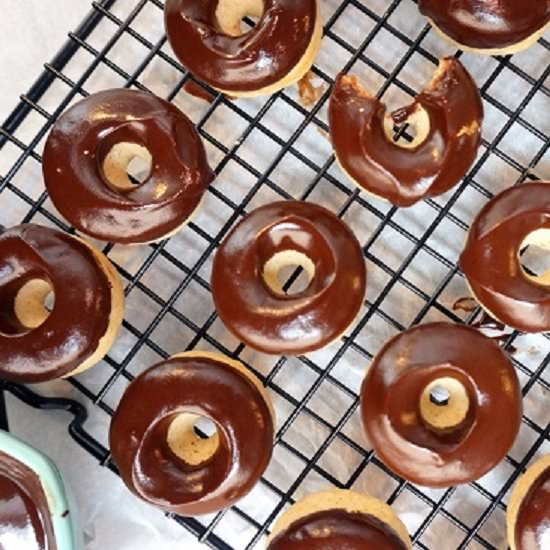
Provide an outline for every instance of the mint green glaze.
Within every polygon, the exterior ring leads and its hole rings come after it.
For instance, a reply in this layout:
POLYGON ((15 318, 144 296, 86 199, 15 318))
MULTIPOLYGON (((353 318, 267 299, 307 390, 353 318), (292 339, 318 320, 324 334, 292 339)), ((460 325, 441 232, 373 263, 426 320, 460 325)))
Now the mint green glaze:
POLYGON ((53 462, 39 451, 7 432, 0 430, 0 450, 21 462, 36 473, 41 482, 45 494, 47 498, 52 519, 53 528, 57 545, 57 550, 80 550, 79 537, 75 524, 73 514, 61 475, 53 462), (71 511, 67 515, 66 511, 71 511))

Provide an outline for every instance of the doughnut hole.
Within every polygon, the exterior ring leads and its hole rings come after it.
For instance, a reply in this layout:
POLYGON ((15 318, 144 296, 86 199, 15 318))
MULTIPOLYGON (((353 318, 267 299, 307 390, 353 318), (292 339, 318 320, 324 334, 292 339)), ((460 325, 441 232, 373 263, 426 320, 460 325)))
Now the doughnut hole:
POLYGON ((134 189, 146 181, 151 175, 153 160, 152 156, 148 149, 142 145, 136 143, 126 142, 123 142, 113 145, 102 160, 102 168, 105 183, 112 189, 116 191, 126 191, 134 189))
POLYGON ((425 387, 420 398, 420 413, 425 423, 438 430, 451 430, 461 425, 465 420, 468 414, 470 407, 470 400, 465 386, 459 381, 451 377, 443 377, 434 380, 425 387))
POLYGON ((263 16, 265 9, 264 0, 219 0, 216 10, 216 18, 220 31, 228 35, 237 37, 247 33, 250 29, 250 25, 243 20, 249 18, 256 22, 263 16))
POLYGON ((530 233, 525 238, 520 245, 518 252, 518 259, 523 272, 528 279, 537 284, 544 285, 550 285, 550 229, 543 228, 530 233))
POLYGON ((35 278, 26 281, 20 285, 0 289, 0 333, 14 335, 24 334, 41 326, 50 315, 55 303, 55 296, 53 286, 50 280, 39 278, 35 278))
POLYGON ((208 417, 190 413, 183 413, 176 416, 172 421, 169 426, 167 434, 167 443, 171 451, 180 459, 189 465, 194 466, 204 463, 214 456, 219 446, 219 434, 215 423, 208 417))
POLYGON ((263 278, 265 283, 275 294, 282 295, 295 295, 304 292, 310 285, 315 276, 315 266, 312 260, 304 253, 293 250, 288 250, 275 253, 263 266, 263 278))
POLYGON ((423 143, 428 137, 430 130, 430 119, 428 114, 424 108, 418 106, 410 113, 407 107, 397 110, 390 114, 386 114, 384 120, 384 132, 388 140, 398 146, 405 149, 412 149, 417 147, 423 143))

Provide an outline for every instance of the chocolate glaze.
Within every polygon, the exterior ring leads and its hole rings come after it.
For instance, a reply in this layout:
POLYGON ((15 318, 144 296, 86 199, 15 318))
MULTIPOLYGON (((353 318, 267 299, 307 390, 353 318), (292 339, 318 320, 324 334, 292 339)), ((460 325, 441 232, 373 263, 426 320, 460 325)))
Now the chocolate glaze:
POLYGON ((179 357, 157 364, 137 377, 127 389, 113 418, 110 431, 110 444, 114 460, 127 487, 137 495, 167 511, 187 516, 210 513, 228 507, 248 493, 264 471, 271 457, 274 431, 273 420, 268 406, 252 381, 233 367, 210 358, 192 357, 179 357), (176 456, 166 442, 168 429, 172 420, 179 414, 186 412, 206 416, 217 425, 220 438, 219 447, 213 456, 201 464, 192 466, 176 456))
POLYGON ((100 239, 124 243, 145 242, 159 239, 182 225, 198 205, 204 191, 214 176, 208 165, 203 144, 191 121, 172 104, 144 92, 124 89, 116 89, 96 93, 72 106, 56 122, 45 145, 43 160, 43 169, 46 186, 53 202, 62 215, 79 230, 100 239), (130 190, 115 190, 106 183, 102 168, 105 157, 114 145, 122 142, 135 143, 148 149, 153 156, 151 173, 143 183, 130 190))
POLYGON ((530 487, 523 499, 518 512, 515 529, 515 543, 518 550, 544 550, 548 548, 548 541, 550 541, 550 466, 541 473, 530 487))
POLYGON ((386 105, 367 93, 359 86, 356 77, 341 74, 337 77, 332 91, 329 109, 329 122, 332 141, 337 159, 347 174, 360 186, 370 193, 385 198, 397 206, 409 206, 425 197, 442 194, 453 186, 464 176, 474 160, 480 143, 480 129, 483 117, 483 110, 479 90, 469 74, 459 61, 453 58, 446 58, 440 62, 440 68, 429 85, 415 99, 413 103, 390 114, 394 123, 401 124, 420 107, 426 110, 430 121, 429 133, 421 143, 410 149, 399 146, 387 137, 384 128, 386 105))
POLYGON ((38 476, 29 468, 19 461, 0 451, 0 549, 5 550, 56 550, 57 546, 47 499, 38 476))
POLYGON ((550 289, 546 286, 533 282, 524 273, 518 257, 518 251, 522 242, 528 234, 538 229, 550 228, 550 184, 541 182, 523 184, 506 190, 487 203, 471 225, 465 247, 460 258, 460 265, 477 300, 497 319, 516 329, 528 332, 540 332, 550 330, 550 289))
POLYGON ((369 440, 383 461, 395 472, 409 481, 432 487, 445 487, 478 479, 498 463, 510 448, 518 432, 522 413, 521 395, 516 373, 508 358, 497 344, 472 328, 444 323, 432 323, 413 328, 390 340, 374 359, 361 390, 361 405, 363 422, 369 440), (448 376, 458 380, 466 389, 470 402, 470 409, 461 425, 443 432, 431 427, 423 420, 419 409, 420 397, 425 387, 435 379, 448 376))
POLYGON ((264 0, 265 12, 253 29, 240 36, 230 36, 220 31, 216 19, 217 0, 167 0, 165 4, 165 24, 169 41, 176 55, 185 67, 201 80, 222 91, 234 92, 255 91, 272 85, 283 79, 304 56, 312 39, 318 19, 317 0, 264 0))
POLYGON ((550 20, 550 0, 500 0, 496 2, 485 0, 419 0, 419 10, 433 21, 439 29, 458 43, 472 48, 483 49, 502 49, 513 45, 526 39, 546 25, 550 20))
POLYGON ((187 80, 183 87, 184 91, 196 98, 201 99, 206 102, 211 103, 215 100, 215 96, 202 86, 196 82, 192 80, 187 80))
POLYGON ((366 281, 366 268, 361 248, 350 229, 331 212, 315 204, 293 201, 283 201, 260 207, 243 219, 231 232, 221 245, 214 259, 211 282, 214 301, 219 315, 228 328, 247 345, 267 353, 280 354, 299 354, 321 348, 340 336, 353 321, 358 313, 364 300, 366 281), (293 295, 275 293, 263 280, 263 266, 276 253, 290 250, 301 252, 311 259, 315 266, 315 275, 306 290, 293 295))
POLYGON ((53 379, 70 373, 95 352, 108 327, 111 308, 111 284, 89 249, 85 244, 65 233, 38 225, 26 224, 6 230, 0 236, 0 378, 22 382, 38 382, 53 379), (55 304, 48 318, 39 327, 32 329, 23 326, 16 317, 14 310, 15 297, 24 284, 33 279, 42 279, 52 286, 55 297, 55 304))
POLYGON ((268 550, 330 550, 334 549, 357 550, 406 550, 407 546, 393 529, 376 517, 368 514, 347 512, 341 509, 335 509, 313 513, 294 522, 284 531, 276 536, 268 546, 268 550))

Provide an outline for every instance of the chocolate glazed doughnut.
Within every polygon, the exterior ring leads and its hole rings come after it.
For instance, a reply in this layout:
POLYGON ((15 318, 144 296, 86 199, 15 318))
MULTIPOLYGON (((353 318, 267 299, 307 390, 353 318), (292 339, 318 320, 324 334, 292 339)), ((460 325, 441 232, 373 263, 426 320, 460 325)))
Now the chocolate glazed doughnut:
POLYGON ((216 89, 231 96, 241 97, 271 94, 299 80, 310 68, 320 46, 322 29, 317 0, 201 0, 167 0, 165 7, 165 22, 168 38, 175 53, 185 67, 200 79, 216 89), (242 18, 247 15, 260 18, 254 28, 243 34, 240 26, 242 18))
POLYGON ((250 491, 265 469, 271 457, 274 432, 274 416, 268 395, 259 381, 241 364, 217 354, 205 352, 188 352, 173 357, 152 367, 137 377, 126 390, 113 418, 110 431, 110 445, 114 460, 126 485, 134 494, 166 511, 186 516, 207 514, 230 506, 250 491), (197 436, 194 425, 201 416, 210 419, 216 426, 216 433, 205 439, 197 436))
POLYGON ((410 550, 412 546, 406 528, 393 511, 386 503, 372 497, 346 490, 333 489, 312 494, 299 501, 282 514, 275 524, 266 550, 410 550))
POLYGON ((516 53, 532 45, 546 30, 550 21, 550 0, 500 0, 496 2, 488 0, 419 0, 419 9, 426 16, 437 31, 445 38, 461 49, 491 55, 506 55, 516 53))
POLYGON ((321 348, 341 336, 357 316, 363 302, 366 284, 366 270, 362 250, 354 235, 344 223, 328 210, 315 204, 293 201, 283 201, 260 207, 248 215, 234 228, 221 245, 214 259, 211 282, 214 301, 220 317, 227 327, 246 344, 255 349, 271 354, 301 354, 321 348), (311 281, 306 289, 295 294, 287 294, 278 279, 279 270, 292 265, 302 266, 311 281))
POLYGON ((528 332, 550 331, 550 272, 537 277, 527 274, 520 263, 519 252, 528 245, 535 245, 546 249, 550 248, 550 184, 545 182, 535 182, 520 185, 506 190, 495 197, 484 206, 470 227, 464 250, 460 258, 460 265, 474 296, 492 317, 516 329, 528 332))
POLYGON ((9 229, 0 234, 0 377, 19 382, 39 382, 63 376, 73 375, 92 366, 101 360, 113 344, 123 316, 123 291, 120 278, 105 256, 90 245, 75 237, 50 228, 28 224, 9 229), (54 296, 55 302, 50 312, 45 308, 45 299, 51 292, 54 296))
POLYGON ((507 509, 507 527, 508 541, 512 550, 547 550, 550 539, 550 454, 538 459, 517 482, 511 494, 507 509))
POLYGON ((483 108, 478 88, 464 67, 454 58, 442 59, 430 83, 415 99, 413 103, 386 115, 386 106, 360 86, 356 77, 342 74, 337 77, 332 92, 329 109, 330 133, 337 161, 342 169, 357 186, 378 197, 386 199, 397 206, 409 206, 426 197, 442 194, 456 184, 465 174, 475 159, 480 142, 483 108), (406 123, 416 128, 416 135, 413 141, 405 145, 393 142, 393 127, 406 123))
POLYGON ((495 342, 470 327, 441 323, 432 323, 410 329, 387 342, 374 359, 361 388, 361 408, 363 423, 369 440, 377 453, 389 468, 411 482, 430 487, 446 487, 478 479, 504 458, 514 441, 519 429, 522 413, 521 393, 516 373, 509 359, 495 342))
POLYGON ((99 239, 123 243, 142 243, 166 238, 184 225, 199 204, 204 191, 214 176, 208 165, 203 144, 191 121, 172 104, 144 92, 120 89, 100 92, 84 99, 67 110, 56 122, 46 142, 43 159, 43 169, 46 186, 54 205, 66 219, 80 231, 99 239), (142 182, 131 179, 127 172, 132 161, 136 158, 151 166, 142 182))

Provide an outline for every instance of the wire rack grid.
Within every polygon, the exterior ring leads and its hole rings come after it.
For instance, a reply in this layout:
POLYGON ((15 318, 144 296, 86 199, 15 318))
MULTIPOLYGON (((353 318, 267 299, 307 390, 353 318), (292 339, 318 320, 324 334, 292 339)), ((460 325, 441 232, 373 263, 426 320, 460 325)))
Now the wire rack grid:
POLYGON ((429 30, 412 0, 322 0, 325 25, 322 50, 312 70, 321 92, 314 104, 304 105, 294 87, 266 98, 235 101, 215 93, 210 104, 188 94, 184 87, 194 78, 173 58, 162 27, 162 0, 105 0, 92 3, 91 13, 69 39, 0 129, 0 223, 5 226, 32 221, 72 231, 49 202, 40 175, 41 149, 51 125, 68 106, 92 92, 118 86, 146 90, 171 100, 195 120, 218 176, 208 192, 202 210, 186 229, 166 242, 139 247, 101 246, 124 278, 128 309, 119 341, 100 366, 69 381, 83 395, 83 402, 40 395, 27 387, 4 382, 2 387, 35 408, 68 410, 74 417, 68 428, 71 436, 103 465, 116 473, 106 442, 106 430, 93 434, 86 422, 88 415, 104 416, 105 427, 128 383, 147 366, 182 349, 214 349, 242 361, 265 383, 273 399, 279 419, 272 463, 253 493, 228 511, 201 518, 172 518, 211 548, 259 548, 277 514, 298 498, 319 487, 334 485, 368 492, 392 504, 405 521, 416 548, 495 548, 504 546, 504 509, 510 487, 534 456, 549 450, 549 336, 507 332, 501 343, 510 353, 522 384, 525 410, 519 440, 496 471, 467 486, 431 491, 399 479, 379 461, 362 433, 358 413, 358 392, 361 379, 374 354, 387 338, 417 323, 433 320, 473 323, 480 317, 479 309, 464 311, 453 306, 468 292, 456 262, 468 225, 481 206, 498 191, 526 180, 550 179, 550 44, 543 38, 525 54, 503 58, 476 57, 452 50, 429 30), (304 358, 268 357, 247 348, 227 334, 217 317, 210 297, 209 272, 212 257, 222 238, 245 213, 266 202, 283 198, 318 202, 333 210, 354 229, 363 247, 369 277, 367 298, 358 321, 337 343, 304 358), (355 72, 388 103, 404 104, 428 78, 439 58, 450 53, 460 57, 478 81, 487 115, 481 150, 467 177, 454 190, 408 209, 398 209, 369 198, 352 187, 336 165, 327 136, 326 107, 334 77, 340 70, 355 72))

